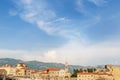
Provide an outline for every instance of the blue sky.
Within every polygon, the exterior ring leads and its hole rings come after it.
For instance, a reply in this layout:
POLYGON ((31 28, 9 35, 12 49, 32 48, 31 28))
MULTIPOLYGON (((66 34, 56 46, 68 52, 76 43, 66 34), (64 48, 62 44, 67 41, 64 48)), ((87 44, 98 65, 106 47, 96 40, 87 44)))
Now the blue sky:
POLYGON ((17 1, 13 0, 1 0, 0 5, 0 50, 1 58, 3 58, 7 57, 20 59, 27 60, 37 60, 47 62, 60 62, 65 63, 63 62, 67 59, 70 64, 90 65, 105 64, 117 64, 120 59, 120 49, 119 51, 120 45, 120 14, 119 5, 120 1, 118 0, 21 0, 17 1))

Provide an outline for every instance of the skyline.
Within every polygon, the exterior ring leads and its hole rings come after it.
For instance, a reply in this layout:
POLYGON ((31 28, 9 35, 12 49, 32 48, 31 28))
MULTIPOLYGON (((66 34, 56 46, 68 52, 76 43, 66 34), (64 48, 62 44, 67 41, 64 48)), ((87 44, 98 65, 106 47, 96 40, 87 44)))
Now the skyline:
POLYGON ((109 64, 119 64, 120 58, 120 22, 119 17, 120 19, 119 3, 120 1, 114 0, 64 0, 60 1, 56 0, 48 1, 50 0, 19 0, 19 2, 18 2, 14 0, 1 0, 0 7, 0 54, 0 58, 15 58, 25 60, 36 60, 46 62, 58 62, 63 63, 66 59, 70 64, 87 65, 109 64))

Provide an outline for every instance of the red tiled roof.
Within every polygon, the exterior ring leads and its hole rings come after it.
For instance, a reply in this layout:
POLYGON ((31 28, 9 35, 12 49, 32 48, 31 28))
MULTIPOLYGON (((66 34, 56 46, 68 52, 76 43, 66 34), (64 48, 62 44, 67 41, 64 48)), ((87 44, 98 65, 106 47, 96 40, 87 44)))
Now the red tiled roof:
POLYGON ((61 69, 53 68, 48 68, 45 70, 54 71, 59 71, 61 69))
POLYGON ((114 76, 111 74, 106 74, 109 76, 114 76))
POLYGON ((4 69, 0 69, 0 73, 1 73, 6 70, 4 69))
POLYGON ((31 72, 33 74, 37 72, 31 72))

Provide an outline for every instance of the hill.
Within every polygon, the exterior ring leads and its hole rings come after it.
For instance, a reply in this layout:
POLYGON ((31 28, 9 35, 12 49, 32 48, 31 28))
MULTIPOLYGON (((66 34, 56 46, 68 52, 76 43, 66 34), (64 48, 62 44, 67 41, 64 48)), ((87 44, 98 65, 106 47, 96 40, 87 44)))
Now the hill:
MULTIPOLYGON (((37 61, 25 61, 17 59, 7 58, 0 58, 0 66, 1 66, 5 64, 10 64, 16 66, 16 64, 20 63, 21 62, 25 62, 23 63, 27 64, 27 66, 33 69, 38 70, 47 69, 45 68, 53 67, 57 68, 64 69, 65 65, 61 63, 49 63, 37 61)), ((70 72, 73 72, 74 69, 79 69, 83 67, 84 66, 74 65, 69 65, 69 68, 70 72)))

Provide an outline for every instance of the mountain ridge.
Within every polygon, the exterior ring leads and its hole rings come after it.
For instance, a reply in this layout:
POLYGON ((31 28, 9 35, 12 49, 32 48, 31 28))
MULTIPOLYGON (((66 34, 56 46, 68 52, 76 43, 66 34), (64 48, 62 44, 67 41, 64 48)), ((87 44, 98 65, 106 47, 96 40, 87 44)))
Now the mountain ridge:
MULTIPOLYGON (((63 69, 65 68, 65 65, 62 63, 57 63, 47 62, 43 62, 35 60, 30 61, 26 61, 18 59, 10 58, 0 58, 0 66, 7 64, 10 64, 16 66, 18 63, 23 62, 29 67, 36 70, 40 70, 45 69, 51 67, 53 67, 63 69)), ((74 69, 79 69, 83 67, 84 66, 76 65, 69 65, 69 69, 71 73, 72 73, 74 69)))

